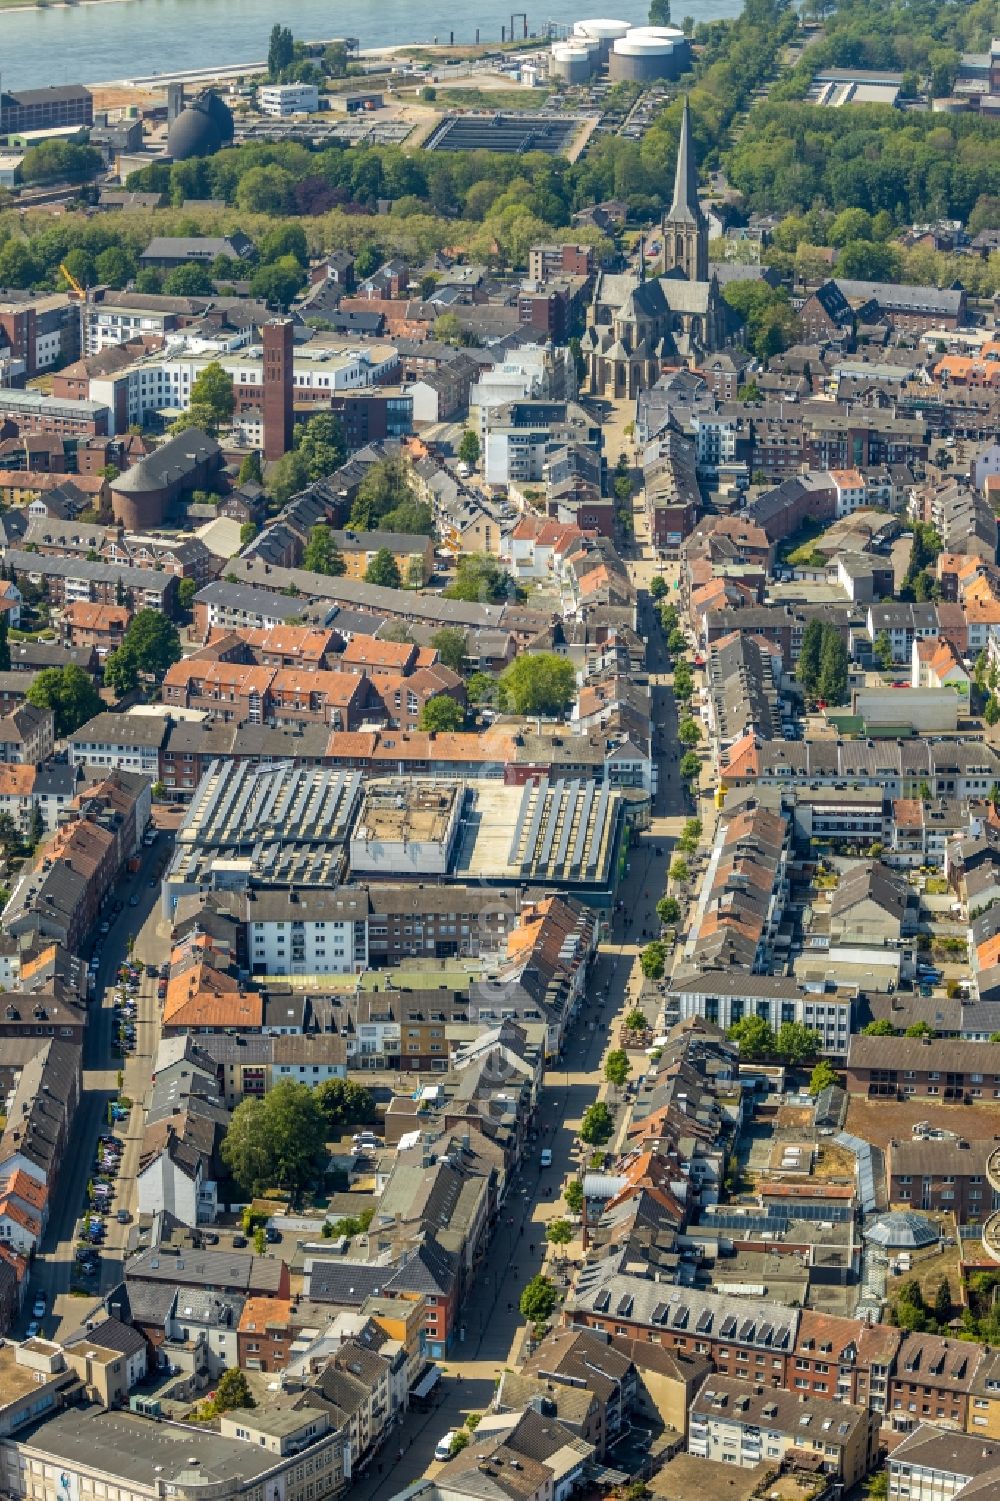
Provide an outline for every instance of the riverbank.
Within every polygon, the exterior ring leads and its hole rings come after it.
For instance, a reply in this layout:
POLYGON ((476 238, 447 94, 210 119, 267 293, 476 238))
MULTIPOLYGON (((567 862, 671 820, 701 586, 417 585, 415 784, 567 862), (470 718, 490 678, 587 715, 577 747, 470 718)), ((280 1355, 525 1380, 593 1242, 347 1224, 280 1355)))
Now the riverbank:
MULTIPOLYGON (((247 72, 266 55, 270 32, 279 14, 272 0, 82 0, 77 4, 26 5, 20 0, 0 0, 0 46, 4 87, 13 90, 105 81, 128 82, 141 78, 158 83, 167 75, 198 73, 202 75, 247 72)), ((339 35, 359 38, 365 50, 445 48, 453 55, 477 44, 495 50, 507 36, 512 18, 508 9, 487 7, 479 0, 456 0, 415 9, 411 0, 339 0, 335 8, 326 0, 298 0, 284 9, 295 34, 300 39, 339 35)), ((544 39, 549 21, 566 30, 587 11, 578 0, 548 0, 528 13, 528 29, 544 39)), ((697 22, 733 17, 742 9, 742 0, 687 0, 685 8, 697 22)), ((624 0, 613 11, 625 21, 646 21, 649 0, 624 0)))

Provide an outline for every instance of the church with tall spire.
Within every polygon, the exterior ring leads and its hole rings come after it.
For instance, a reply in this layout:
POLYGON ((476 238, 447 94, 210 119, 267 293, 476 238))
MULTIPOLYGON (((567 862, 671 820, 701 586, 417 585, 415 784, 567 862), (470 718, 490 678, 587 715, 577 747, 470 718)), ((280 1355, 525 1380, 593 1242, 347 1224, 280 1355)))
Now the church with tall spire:
POLYGON ((695 367, 702 356, 743 342, 743 322, 722 298, 717 278, 710 270, 708 258, 708 225, 699 201, 697 164, 693 147, 689 107, 685 99, 681 122, 672 201, 661 222, 662 249, 655 278, 644 280, 644 257, 637 272, 599 273, 581 345, 594 394, 630 398, 644 388, 654 385, 665 367, 687 364, 695 367))
POLYGON ((699 202, 697 170, 691 140, 689 104, 685 98, 678 149, 672 202, 661 223, 663 242, 661 269, 663 275, 680 274, 693 283, 708 281, 708 226, 699 202))

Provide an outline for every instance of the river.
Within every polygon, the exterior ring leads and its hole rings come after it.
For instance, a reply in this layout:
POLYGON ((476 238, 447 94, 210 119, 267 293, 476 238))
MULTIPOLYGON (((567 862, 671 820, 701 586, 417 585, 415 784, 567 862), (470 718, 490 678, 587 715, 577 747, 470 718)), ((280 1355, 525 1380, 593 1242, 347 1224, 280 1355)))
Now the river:
MULTIPOLYGON (((455 43, 474 42, 477 26, 483 41, 499 40, 501 25, 510 25, 510 13, 499 9, 483 12, 480 0, 450 0, 443 11, 425 11, 410 0, 298 0, 278 6, 274 0, 97 0, 93 3, 0 10, 0 75, 5 88, 35 88, 53 84, 102 82, 186 69, 256 61, 266 57, 269 31, 276 20, 289 25, 299 39, 356 36, 364 48, 437 39, 446 43, 453 30, 455 43)), ((531 30, 540 31, 548 19, 567 22, 595 13, 584 4, 571 5, 567 0, 546 0, 545 7, 527 15, 531 30)), ((698 21, 736 15, 742 0, 677 0, 678 15, 690 14, 698 21)), ((622 4, 611 3, 607 13, 638 23, 646 22, 647 0, 627 0, 622 4)))

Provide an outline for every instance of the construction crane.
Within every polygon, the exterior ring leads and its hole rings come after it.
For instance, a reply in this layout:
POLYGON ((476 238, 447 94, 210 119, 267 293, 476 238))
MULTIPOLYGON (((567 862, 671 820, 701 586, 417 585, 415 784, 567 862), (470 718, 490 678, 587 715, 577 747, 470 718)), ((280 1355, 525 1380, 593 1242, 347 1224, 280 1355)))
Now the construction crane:
POLYGON ((89 293, 80 283, 63 261, 58 268, 69 285, 69 297, 79 303, 80 325, 80 354, 82 358, 88 354, 89 293))

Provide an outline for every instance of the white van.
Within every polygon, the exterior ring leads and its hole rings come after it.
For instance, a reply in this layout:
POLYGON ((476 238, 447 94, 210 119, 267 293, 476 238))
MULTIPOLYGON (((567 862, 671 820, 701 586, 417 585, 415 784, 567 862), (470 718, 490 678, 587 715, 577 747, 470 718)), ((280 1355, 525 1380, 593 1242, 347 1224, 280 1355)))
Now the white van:
POLYGON ((447 1431, 438 1442, 434 1452, 434 1457, 435 1461, 442 1462, 447 1461, 450 1456, 452 1443, 456 1435, 456 1430, 452 1430, 447 1431))

